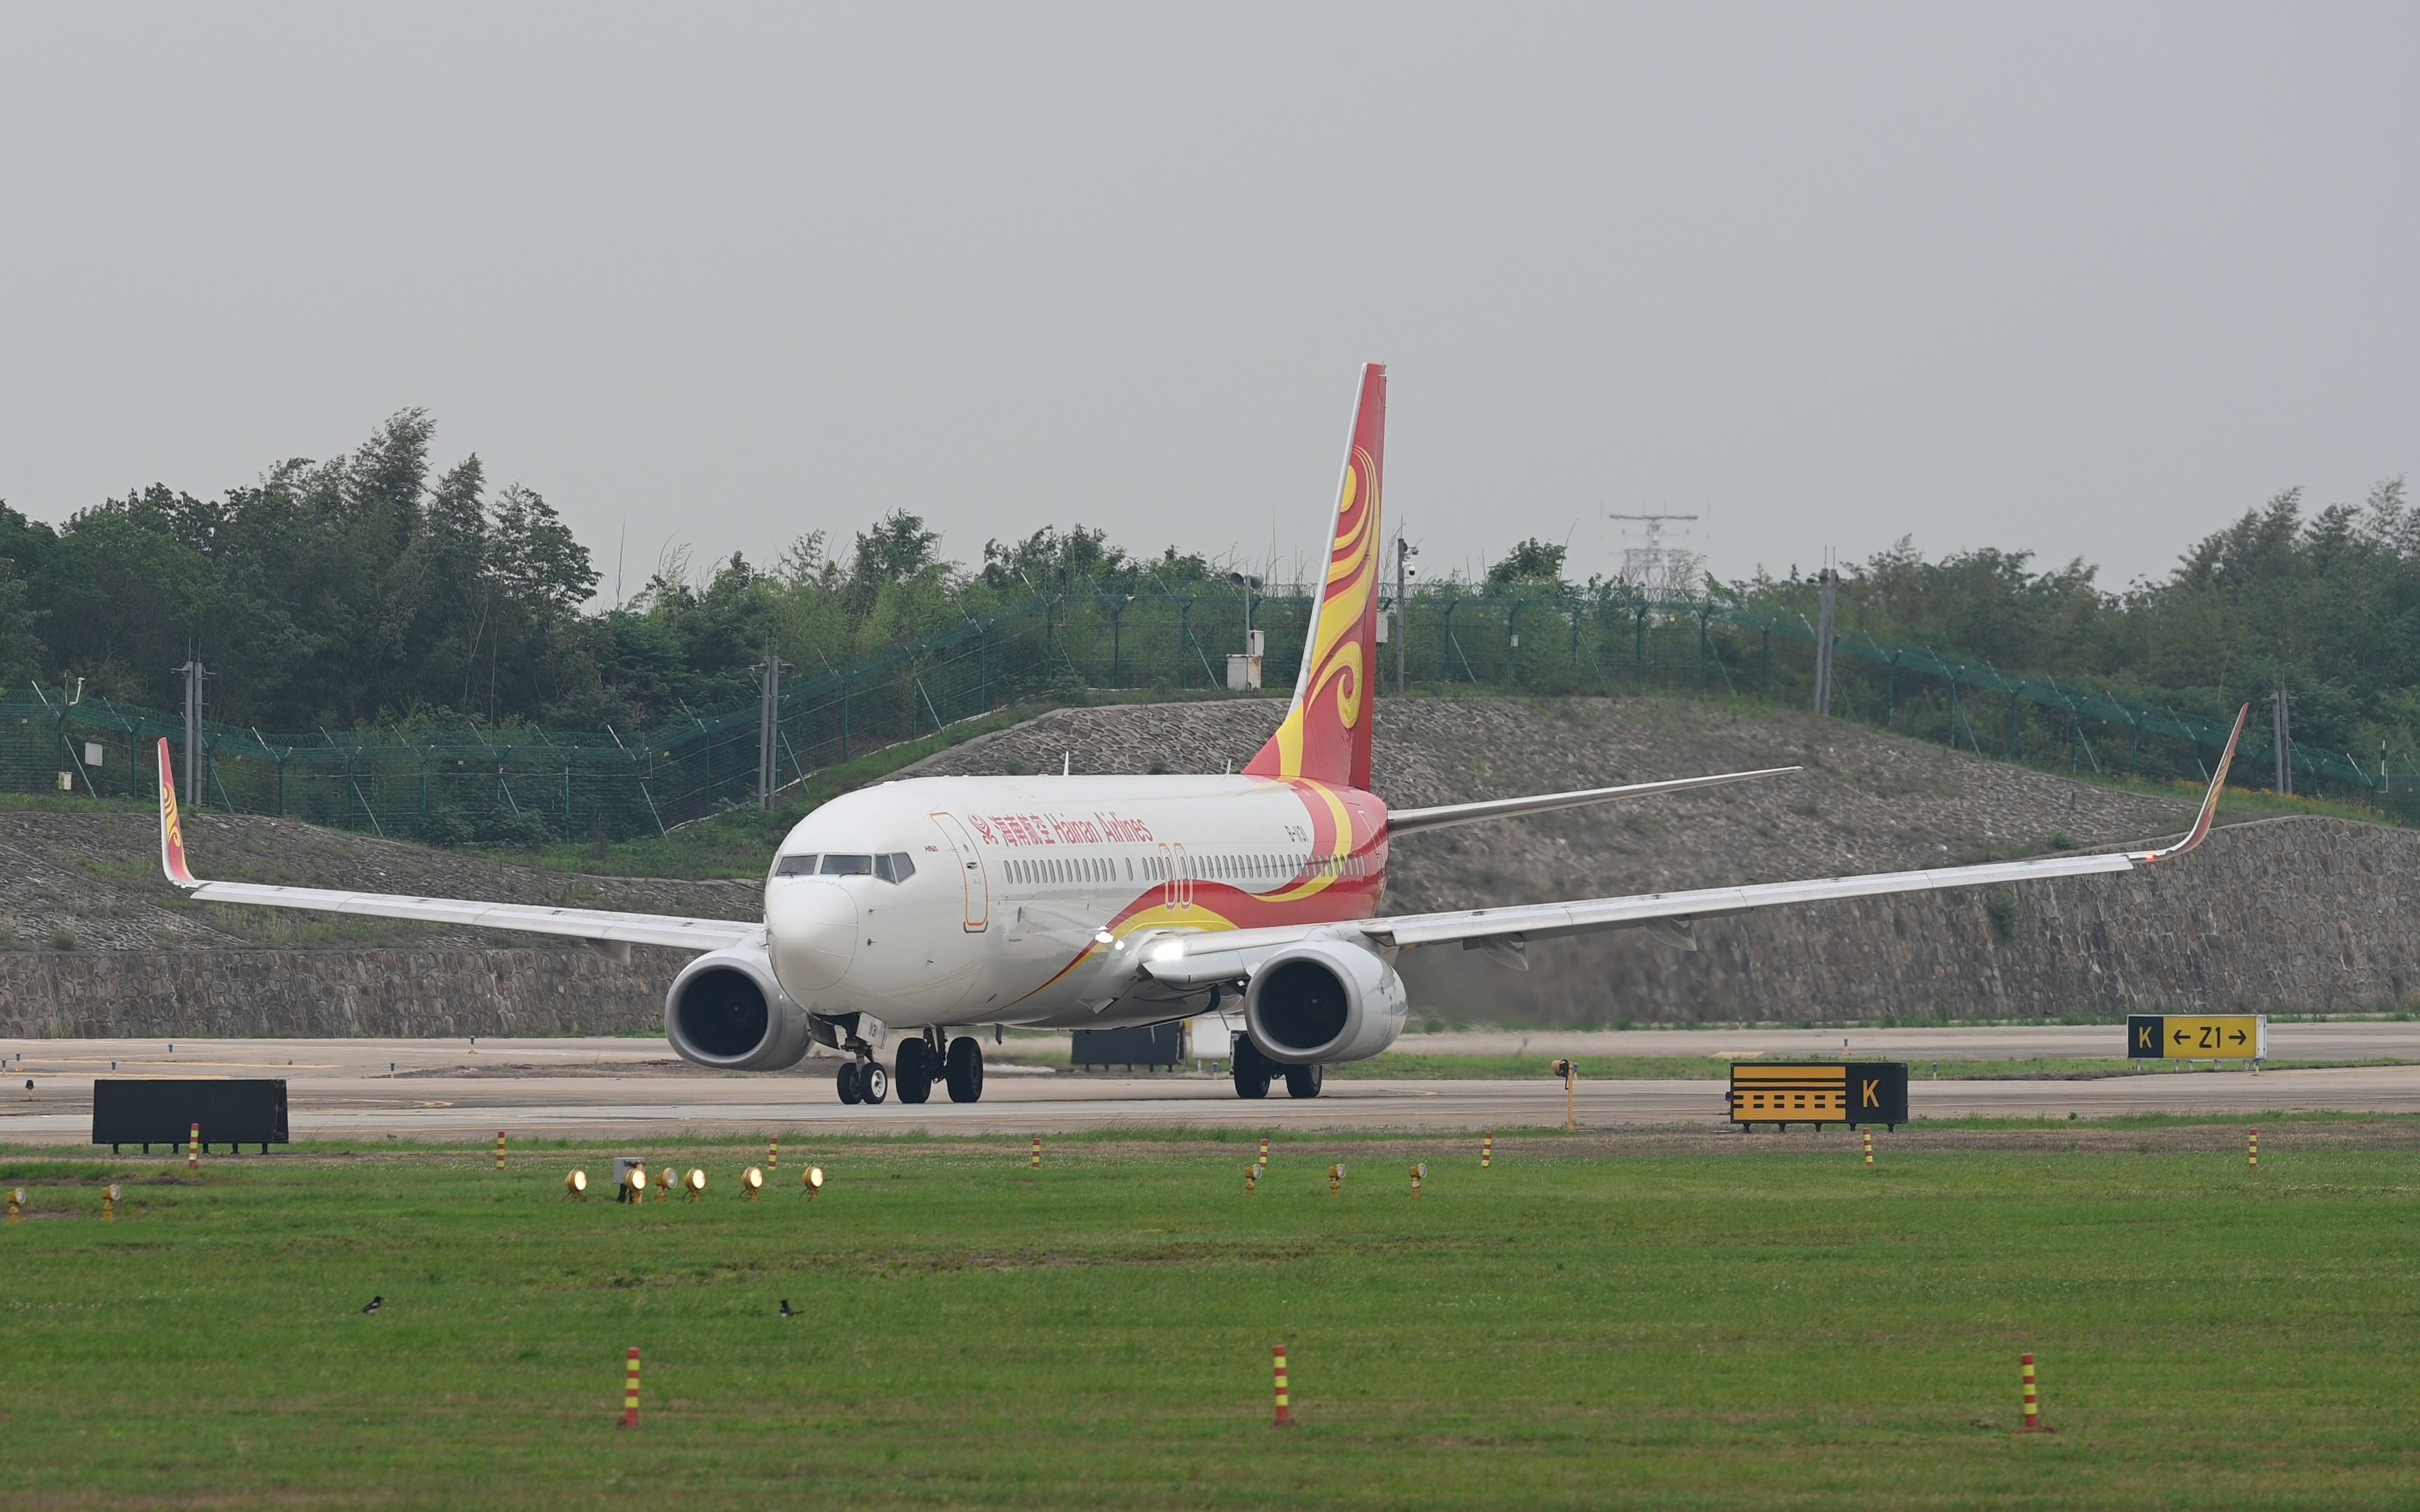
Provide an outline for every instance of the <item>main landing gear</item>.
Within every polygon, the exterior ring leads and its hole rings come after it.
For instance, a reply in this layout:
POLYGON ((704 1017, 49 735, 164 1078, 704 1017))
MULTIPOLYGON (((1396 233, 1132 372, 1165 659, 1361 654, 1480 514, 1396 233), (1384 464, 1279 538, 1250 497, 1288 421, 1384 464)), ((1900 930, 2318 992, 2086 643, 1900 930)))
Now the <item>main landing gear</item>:
POLYGON ((1238 1035, 1233 1038, 1231 1060, 1233 1082, 1239 1098, 1256 1100, 1266 1098, 1273 1081, 1281 1074, 1290 1096, 1298 1100, 1319 1097, 1324 1086, 1324 1067, 1317 1065, 1281 1065, 1264 1057, 1245 1036, 1238 1035))
MULTIPOLYGON (((896 1054, 892 1076, 901 1103, 919 1104, 926 1102, 937 1080, 946 1085, 951 1101, 958 1103, 980 1101, 984 1082, 983 1058, 979 1041, 965 1035, 949 1041, 945 1051, 940 1032, 937 1027, 902 1042, 896 1054)), ((851 1102, 845 1080, 851 1068, 843 1067, 842 1101, 851 1102)), ((869 1061, 865 1064, 878 1075, 880 1068, 869 1061)))

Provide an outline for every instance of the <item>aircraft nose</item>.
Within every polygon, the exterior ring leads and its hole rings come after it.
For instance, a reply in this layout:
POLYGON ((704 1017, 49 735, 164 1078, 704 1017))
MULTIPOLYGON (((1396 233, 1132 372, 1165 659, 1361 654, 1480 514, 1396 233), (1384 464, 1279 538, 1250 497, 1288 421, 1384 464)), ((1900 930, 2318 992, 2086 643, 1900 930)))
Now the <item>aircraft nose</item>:
POLYGON ((782 883, 771 889, 767 902, 768 948, 774 970, 784 990, 804 1002, 808 994, 837 984, 850 965, 858 935, 859 918, 856 901, 841 885, 820 881, 798 880, 782 883))

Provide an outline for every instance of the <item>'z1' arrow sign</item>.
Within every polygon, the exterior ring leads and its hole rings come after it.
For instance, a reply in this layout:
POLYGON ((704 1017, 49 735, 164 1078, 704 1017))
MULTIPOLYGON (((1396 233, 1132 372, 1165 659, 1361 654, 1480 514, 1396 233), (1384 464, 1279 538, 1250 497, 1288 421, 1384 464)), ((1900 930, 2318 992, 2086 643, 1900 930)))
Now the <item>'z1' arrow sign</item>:
POLYGON ((2227 1059, 2259 1060, 2267 1055, 2265 1019, 2256 1014, 2211 1014, 2204 1015, 2130 1015, 2126 1030, 2129 1058, 2227 1059))

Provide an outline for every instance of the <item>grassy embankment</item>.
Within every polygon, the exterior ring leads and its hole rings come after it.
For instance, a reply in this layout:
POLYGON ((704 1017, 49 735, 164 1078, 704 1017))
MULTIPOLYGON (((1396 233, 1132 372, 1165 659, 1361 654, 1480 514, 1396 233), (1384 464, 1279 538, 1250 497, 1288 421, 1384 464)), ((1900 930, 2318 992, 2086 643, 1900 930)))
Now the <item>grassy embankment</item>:
MULTIPOLYGON (((2348 1505, 2408 1504, 2420 1450, 2408 1149, 2350 1147, 2323 1123, 2274 1126, 2254 1173, 2240 1149, 2012 1148, 2005 1135, 1895 1144, 1868 1171, 1846 1140, 1745 1144, 1728 1153, 1585 1153, 1550 1136, 1508 1137, 1483 1174, 1468 1139, 1280 1141, 1259 1197, 1243 1196, 1244 1137, 1055 1140, 1038 1175, 1019 1141, 817 1144, 833 1184, 812 1208, 796 1192, 797 1143, 762 1204, 736 1200, 735 1173, 761 1146, 700 1146, 678 1152, 713 1174, 708 1200, 627 1209, 559 1198, 566 1165, 603 1174, 608 1150, 527 1152, 500 1176, 482 1148, 209 1163, 0 1158, 0 1180, 33 1188, 32 1219, 0 1233, 9 1284, 0 1290, 0 1499, 19 1504, 142 1501, 475 1505, 2348 1505), (2016 1437, 2018 1351, 2038 1354, 2049 1436, 2016 1437), (1291 1351, 1298 1428, 1269 1428, 1269 1348, 1291 1351), (644 1350, 644 1426, 617 1429, 624 1350, 644 1350), (130 1195, 124 1222, 100 1224, 98 1182, 121 1172, 130 1195), (1329 1201, 1323 1168, 1340 1155, 1351 1166, 1344 1200, 1329 1201), (1409 1201, 1404 1166, 1432 1162, 1425 1200, 1409 1201)), ((2373 1119, 2374 1146, 2409 1145, 2410 1125, 2373 1119)))

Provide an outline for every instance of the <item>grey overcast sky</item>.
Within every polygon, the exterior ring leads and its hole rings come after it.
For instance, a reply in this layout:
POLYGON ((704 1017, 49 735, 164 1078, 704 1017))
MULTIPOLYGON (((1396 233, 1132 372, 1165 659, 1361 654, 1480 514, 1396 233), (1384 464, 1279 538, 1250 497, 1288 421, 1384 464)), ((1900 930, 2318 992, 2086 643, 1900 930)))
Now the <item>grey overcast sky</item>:
POLYGON ((1295 562, 1324 527, 1357 363, 1392 366, 1388 506, 1437 568, 1480 563, 1524 534, 1571 539, 1578 572, 1606 568, 1623 542, 1604 511, 1705 511, 1690 543, 1724 576, 1869 553, 1905 533, 1929 552, 1992 544, 2101 563, 2106 584, 2165 571, 2183 546, 2288 485, 2332 501, 2420 465, 2419 6, 1906 5, 646 7, 582 6, 12 7, 0 16, 0 499, 51 520, 153 480, 212 494, 284 457, 345 451, 399 407, 428 408, 446 460, 471 451, 554 501, 612 574, 623 532, 632 589, 668 541, 764 562, 804 530, 847 533, 892 507, 924 514, 957 560, 1047 523, 1103 525, 1119 542, 1295 562))

